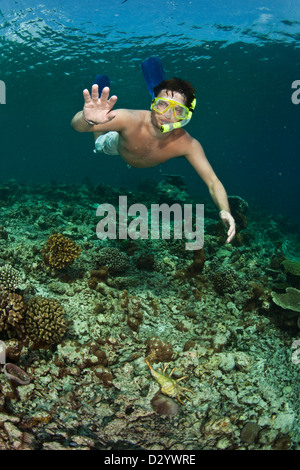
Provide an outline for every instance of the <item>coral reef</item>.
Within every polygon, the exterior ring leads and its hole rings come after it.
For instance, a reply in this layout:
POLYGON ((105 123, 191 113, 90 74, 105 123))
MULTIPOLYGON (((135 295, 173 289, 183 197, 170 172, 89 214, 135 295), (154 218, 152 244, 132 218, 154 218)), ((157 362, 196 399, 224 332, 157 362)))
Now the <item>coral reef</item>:
POLYGON ((285 271, 291 274, 296 276, 300 276, 300 262, 286 259, 286 260, 283 261, 282 264, 284 267, 285 271))
POLYGON ((73 264, 74 260, 79 256, 80 250, 76 243, 69 238, 64 236, 60 233, 52 234, 47 241, 46 246, 44 249, 44 259, 46 263, 50 266, 59 270, 68 267, 73 264))
POLYGON ((26 314, 25 325, 28 336, 36 343, 48 346, 60 342, 66 331, 65 311, 59 302, 53 299, 47 299, 40 296, 35 296, 29 301, 26 314))
MULTIPOLYGON (((299 312, 281 308, 272 301, 271 291, 281 297, 291 285, 299 290, 299 276, 286 271, 281 263, 287 257, 285 247, 289 244, 289 256, 298 244, 299 232, 282 217, 264 213, 252 207, 240 218, 241 236, 237 244, 224 245, 225 229, 219 224, 217 210, 209 200, 205 201, 205 253, 185 251, 183 240, 99 240, 94 230, 98 222, 90 210, 99 200, 118 205, 120 190, 103 185, 21 185, 13 181, 6 184, 9 203, 1 205, 0 222, 0 266, 10 265, 20 273, 26 273, 26 289, 14 282, 1 289, 0 338, 6 346, 6 358, 23 371, 19 378, 32 381, 24 385, 9 379, 4 373, 0 374, 0 449, 11 450, 39 449, 120 450, 190 451, 220 449, 258 450, 299 449, 300 435, 298 417, 300 412, 299 363, 293 362, 298 350, 290 347, 300 339, 297 324, 299 312), (42 261, 40 248, 51 235, 59 233, 80 245, 80 258, 71 268, 58 273, 42 261), (157 373, 168 363, 173 373, 169 385, 174 388, 177 380, 187 375, 185 385, 193 392, 183 404, 159 392, 160 384, 150 374, 145 358, 157 373), (10 312, 19 302, 22 307, 18 313, 10 312)), ((161 200, 193 202, 179 178, 171 177, 159 187, 161 191, 128 192, 128 204, 144 201, 148 205, 161 200)), ((237 200, 236 211, 242 211, 241 201, 237 200)))
POLYGON ((216 271, 211 273, 211 278, 215 291, 219 294, 223 295, 226 293, 234 293, 238 288, 238 284, 239 280, 237 275, 232 268, 228 267, 229 268, 221 268, 216 271))
POLYGON ((21 335, 24 330, 23 322, 26 309, 23 299, 21 295, 14 292, 0 291, 0 332, 4 330, 10 335, 15 335, 13 334, 21 335))
POLYGON ((297 289, 292 287, 288 287, 287 289, 286 287, 286 293, 282 294, 279 294, 275 292, 271 292, 272 299, 276 305, 280 306, 284 309, 288 309, 296 312, 300 312, 300 290, 297 289))
POLYGON ((173 359, 174 355, 174 351, 172 345, 168 341, 159 339, 158 337, 153 337, 146 340, 146 354, 150 357, 152 361, 157 363, 162 362, 169 362, 173 359))
POLYGON ((6 265, 0 267, 0 289, 10 291, 15 291, 21 287, 24 281, 24 276, 18 271, 8 264, 4 264, 6 265))
POLYGON ((97 260, 98 266, 106 266, 108 269, 110 274, 114 274, 126 272, 130 265, 129 257, 119 249, 115 247, 106 247, 101 249, 99 255, 97 256, 97 260))

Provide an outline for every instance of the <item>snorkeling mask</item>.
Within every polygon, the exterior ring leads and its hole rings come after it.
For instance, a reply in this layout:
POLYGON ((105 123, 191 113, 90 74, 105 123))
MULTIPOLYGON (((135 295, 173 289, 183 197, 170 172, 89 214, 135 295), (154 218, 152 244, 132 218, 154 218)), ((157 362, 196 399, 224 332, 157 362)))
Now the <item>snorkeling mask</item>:
POLYGON ((169 99, 160 97, 156 97, 152 102, 151 109, 160 114, 163 114, 167 112, 171 109, 174 117, 177 121, 173 123, 164 124, 160 127, 160 131, 163 133, 169 132, 174 129, 177 129, 183 127, 189 123, 192 117, 196 104, 196 99, 193 100, 189 108, 181 103, 174 100, 169 99))

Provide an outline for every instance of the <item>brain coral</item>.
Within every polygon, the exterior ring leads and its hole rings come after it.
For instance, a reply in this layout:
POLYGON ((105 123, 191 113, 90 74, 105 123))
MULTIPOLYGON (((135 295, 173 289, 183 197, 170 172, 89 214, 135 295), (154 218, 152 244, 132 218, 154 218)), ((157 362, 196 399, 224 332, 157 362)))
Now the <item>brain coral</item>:
POLYGON ((107 266, 110 274, 114 274, 123 272, 127 270, 129 266, 129 260, 128 256, 117 248, 113 247, 106 247, 101 250, 97 259, 99 265, 107 266))
POLYGON ((46 263, 52 267, 58 269, 62 269, 70 266, 79 255, 80 251, 79 247, 75 243, 75 242, 59 233, 57 234, 52 234, 49 238, 47 242, 46 246, 44 250, 44 258, 46 263))
POLYGON ((11 336, 11 333, 15 333, 20 334, 23 329, 23 320, 26 309, 22 296, 14 292, 10 292, 2 291, 0 294, 0 331, 7 331, 11 336))
POLYGON ((0 267, 0 288, 4 290, 13 291, 14 291, 19 288, 24 281, 24 277, 15 269, 10 265, 6 264, 0 267))
POLYGON ((34 342, 46 345, 56 344, 60 342, 66 330, 65 311, 59 302, 53 299, 47 299, 41 296, 35 296, 29 301, 25 321, 26 330, 28 335, 34 342))

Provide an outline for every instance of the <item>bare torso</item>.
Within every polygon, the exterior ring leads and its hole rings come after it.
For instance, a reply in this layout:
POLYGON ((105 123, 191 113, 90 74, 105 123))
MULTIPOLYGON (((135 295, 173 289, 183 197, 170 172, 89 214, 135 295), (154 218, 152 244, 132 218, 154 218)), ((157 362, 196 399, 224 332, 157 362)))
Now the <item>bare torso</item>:
POLYGON ((130 122, 128 126, 123 130, 119 132, 120 137, 118 149, 120 154, 125 161, 132 166, 142 168, 155 166, 172 158, 184 155, 185 150, 192 139, 183 129, 179 129, 170 133, 162 134, 158 128, 154 127, 151 121, 151 111, 131 111, 130 122))

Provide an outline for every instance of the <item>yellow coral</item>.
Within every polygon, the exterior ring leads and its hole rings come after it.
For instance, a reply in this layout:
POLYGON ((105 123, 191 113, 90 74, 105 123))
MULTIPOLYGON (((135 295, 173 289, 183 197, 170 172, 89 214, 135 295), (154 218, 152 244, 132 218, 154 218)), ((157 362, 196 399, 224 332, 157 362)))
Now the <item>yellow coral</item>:
POLYGON ((57 234, 52 234, 47 241, 47 245, 45 249, 45 259, 46 263, 53 267, 57 269, 62 269, 71 265, 74 261, 79 255, 80 251, 79 247, 75 243, 75 242, 59 233, 57 234))
POLYGON ((26 330, 28 335, 34 342, 46 345, 56 344, 60 342, 66 331, 65 311, 59 302, 53 299, 47 299, 39 295, 32 298, 29 302, 25 320, 26 330))
POLYGON ((7 330, 11 333, 15 332, 21 335, 23 327, 22 323, 26 309, 22 296, 16 293, 12 292, 3 291, 0 295, 0 332, 3 330, 7 330))

